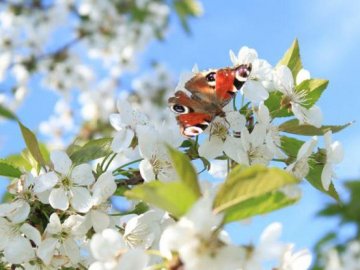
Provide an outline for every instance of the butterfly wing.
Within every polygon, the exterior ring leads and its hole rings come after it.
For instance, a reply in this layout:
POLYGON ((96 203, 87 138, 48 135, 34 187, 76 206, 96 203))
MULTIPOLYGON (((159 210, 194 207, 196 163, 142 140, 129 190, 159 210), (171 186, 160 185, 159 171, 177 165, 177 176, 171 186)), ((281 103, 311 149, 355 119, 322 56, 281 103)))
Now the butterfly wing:
POLYGON ((199 97, 199 99, 206 101, 213 104, 221 109, 223 107, 232 99, 237 91, 241 89, 244 84, 249 76, 251 71, 251 64, 245 64, 230 68, 226 68, 204 72, 197 73, 196 75, 185 84, 185 88, 191 92, 195 96, 199 97))
POLYGON ((185 83, 185 87, 189 94, 183 91, 177 91, 174 97, 169 98, 169 106, 172 111, 177 114, 177 118, 182 134, 188 137, 196 136, 203 132, 210 124, 213 119, 218 115, 223 116, 224 114, 222 108, 232 99, 235 94, 243 85, 250 74, 251 70, 251 64, 249 65, 242 65, 232 68, 225 68, 217 70, 212 70, 195 74, 190 80, 185 83))
POLYGON ((172 111, 177 114, 176 118, 180 126, 181 133, 187 137, 197 136, 205 130, 213 119, 214 115, 209 107, 210 104, 197 99, 198 98, 190 97, 183 91, 177 91, 174 97, 169 98, 169 106, 172 111))

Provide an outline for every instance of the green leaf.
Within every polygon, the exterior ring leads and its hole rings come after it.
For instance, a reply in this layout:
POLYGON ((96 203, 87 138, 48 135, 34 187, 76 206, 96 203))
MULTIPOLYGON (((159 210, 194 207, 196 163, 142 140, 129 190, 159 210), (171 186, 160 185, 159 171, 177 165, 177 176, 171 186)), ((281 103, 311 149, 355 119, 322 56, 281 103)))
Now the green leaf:
POLYGON ((6 161, 7 159, 10 163, 19 168, 26 171, 30 171, 32 168, 33 167, 29 161, 21 154, 14 154, 16 155, 11 155, 6 157, 6 161))
POLYGON ((328 205, 317 213, 318 216, 328 217, 332 217, 337 216, 341 214, 341 212, 345 210, 344 207, 338 204, 330 204, 328 205))
POLYGON ((246 200, 257 197, 276 190, 286 185, 291 184, 298 183, 297 179, 283 170, 278 168, 270 168, 260 165, 256 165, 246 168, 240 165, 239 165, 231 171, 223 185, 220 188, 215 198, 214 206, 214 211, 218 213, 221 212, 226 211, 231 208, 246 200))
POLYGON ((83 146, 77 150, 74 151, 70 156, 71 160, 76 164, 80 164, 88 162, 106 156, 112 152, 111 148, 112 138, 102 138, 100 139, 92 140, 87 143, 83 146))
POLYGON ((153 205, 167 211, 175 217, 179 218, 185 214, 197 200, 197 195, 187 185, 182 182, 167 182, 153 181, 135 187, 131 190, 125 192, 125 196, 130 199, 134 199, 141 200, 145 202, 153 205))
POLYGON ((116 190, 114 194, 116 196, 124 196, 124 194, 126 191, 130 190, 128 186, 124 185, 119 185, 116 190))
POLYGON ((298 73, 302 68, 302 64, 300 55, 300 51, 298 41, 299 40, 295 39, 292 44, 291 46, 286 52, 282 58, 278 63, 277 66, 284 65, 288 66, 292 73, 294 78, 295 78, 298 73))
POLYGON ((343 125, 326 125, 319 128, 317 128, 313 126, 305 124, 303 125, 299 125, 299 121, 296 119, 292 119, 286 122, 285 122, 279 126, 279 130, 285 132, 293 134, 303 135, 307 136, 322 135, 326 133, 326 132, 330 130, 334 133, 339 132, 354 123, 350 122, 343 125))
POLYGON ((196 1, 192 0, 175 0, 174 3, 174 7, 177 14, 184 29, 187 33, 190 33, 190 28, 187 21, 189 17, 196 17, 201 16, 203 12, 202 9, 201 5, 196 1))
POLYGON ((19 178, 22 174, 21 170, 12 164, 7 160, 0 160, 0 175, 3 176, 13 178, 19 178))
POLYGON ((50 152, 46 145, 43 143, 39 143, 40 153, 41 151, 42 156, 47 164, 50 162, 50 152))
MULTIPOLYGON (((7 191, 3 194, 3 195, 1 199, 1 202, 4 203, 9 203, 14 201, 14 198, 15 196, 7 191)), ((2 269, 1 267, 0 269, 2 269)), ((4 269, 6 269, 5 267, 4 269)))
POLYGON ((286 196, 283 192, 279 191, 270 192, 260 196, 246 200, 229 208, 224 212, 225 214, 224 222, 227 223, 252 217, 256 215, 263 214, 277 210, 295 203, 300 198, 290 198, 286 196))
POLYGON ((17 121, 18 119, 16 115, 11 111, 7 108, 3 106, 0 103, 0 116, 1 116, 10 120, 14 120, 17 121))
POLYGON ((197 196, 200 197, 201 193, 200 187, 197 178, 197 174, 190 160, 185 154, 170 147, 168 147, 168 150, 173 163, 175 169, 180 178, 179 180, 189 187, 191 189, 192 189, 197 196))
POLYGON ((130 211, 125 214, 134 214, 139 215, 144 213, 149 210, 149 209, 148 205, 142 202, 141 202, 137 204, 136 204, 135 208, 131 211, 130 211))
POLYGON ((39 144, 36 137, 32 131, 25 126, 19 121, 18 122, 19 126, 26 145, 32 156, 38 163, 39 164, 44 167, 48 163, 46 163, 44 158, 41 152, 39 144))
POLYGON ((318 79, 310 79, 302 82, 298 85, 296 86, 295 91, 296 92, 302 92, 305 96, 306 102, 303 103, 305 104, 301 104, 306 108, 311 108, 317 101, 320 97, 323 91, 327 88, 328 84, 328 80, 318 79))

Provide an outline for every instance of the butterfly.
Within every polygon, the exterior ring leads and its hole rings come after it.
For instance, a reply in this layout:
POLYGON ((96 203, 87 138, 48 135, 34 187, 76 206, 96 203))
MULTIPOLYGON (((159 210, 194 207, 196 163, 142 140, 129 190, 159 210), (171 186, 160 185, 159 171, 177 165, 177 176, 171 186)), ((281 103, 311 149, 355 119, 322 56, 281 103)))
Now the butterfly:
POLYGON ((250 75, 252 67, 251 64, 243 64, 230 68, 230 67, 196 73, 192 78, 185 83, 185 90, 180 90, 175 92, 174 96, 169 98, 168 102, 170 109, 174 112, 182 134, 187 137, 197 136, 205 130, 216 116, 225 117, 225 113, 222 108, 229 103, 233 98, 238 90, 240 90, 250 75))

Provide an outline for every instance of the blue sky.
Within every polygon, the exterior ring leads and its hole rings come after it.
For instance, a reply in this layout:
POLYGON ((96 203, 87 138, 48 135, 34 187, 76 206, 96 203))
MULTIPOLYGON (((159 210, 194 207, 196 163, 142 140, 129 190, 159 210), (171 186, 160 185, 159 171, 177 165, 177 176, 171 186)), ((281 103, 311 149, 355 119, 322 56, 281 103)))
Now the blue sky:
MULTIPOLYGON (((260 57, 268 60, 274 66, 295 38, 299 40, 304 67, 310 71, 313 77, 325 78, 331 81, 318 104, 324 113, 324 123, 329 124, 341 124, 355 120, 356 123, 341 133, 335 135, 335 139, 340 140, 345 147, 345 160, 337 168, 338 178, 343 179, 360 177, 360 129, 359 125, 360 107, 360 83, 359 79, 360 47, 360 0, 330 0, 324 1, 316 0, 290 1, 286 0, 248 1, 203 1, 205 13, 202 18, 191 20, 192 36, 187 36, 173 17, 167 38, 162 42, 154 42, 140 57, 139 67, 146 67, 154 59, 165 63, 176 79, 181 71, 188 70, 196 63, 203 69, 230 65, 229 54, 230 49, 237 52, 240 47, 245 45, 256 49, 260 57)), ((310 247, 330 228, 334 228, 336 221, 314 219, 315 212, 330 199, 303 183, 303 197, 300 203, 295 206, 264 216, 254 218, 248 226, 237 223, 229 227, 229 231, 234 235, 237 242, 256 240, 261 230, 272 221, 280 221, 284 223, 284 240, 293 242, 299 247, 310 247)), ((26 103, 19 111, 20 118, 30 127, 34 129, 40 121, 45 120, 51 112, 56 98, 50 93, 39 90, 31 93, 26 103)), ((2 157, 23 147, 17 126, 12 123, 0 123, 0 156, 2 157)), ((342 194, 341 184, 342 180, 338 180, 336 185, 342 194)))

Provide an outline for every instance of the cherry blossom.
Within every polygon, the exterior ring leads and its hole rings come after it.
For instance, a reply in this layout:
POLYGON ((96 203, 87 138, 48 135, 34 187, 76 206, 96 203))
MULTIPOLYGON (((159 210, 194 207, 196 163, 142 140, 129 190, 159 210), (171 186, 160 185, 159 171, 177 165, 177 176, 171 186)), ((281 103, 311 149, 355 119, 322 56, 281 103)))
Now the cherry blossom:
POLYGON ((299 150, 295 161, 289 165, 286 169, 287 171, 292 173, 295 177, 301 180, 302 179, 307 176, 308 173, 310 168, 308 162, 314 148, 316 147, 318 140, 317 136, 314 136, 308 141, 303 144, 299 150))
POLYGON ((333 142, 331 137, 332 133, 333 132, 329 131, 324 134, 325 145, 326 157, 326 161, 322 172, 321 177, 322 184, 325 190, 328 190, 333 178, 335 177, 335 174, 333 170, 333 166, 336 164, 340 163, 342 160, 344 155, 342 146, 340 142, 338 141, 333 142))
POLYGON ((70 204, 76 211, 84 213, 88 211, 91 207, 91 195, 88 186, 92 184, 95 180, 93 175, 91 166, 87 164, 82 164, 72 167, 72 162, 66 153, 62 151, 53 151, 50 156, 51 160, 54 165, 54 170, 41 175, 37 179, 34 191, 38 194, 47 190, 51 190, 49 196, 49 204, 56 209, 67 210, 70 204))
POLYGON ((94 235, 90 243, 90 249, 95 260, 90 266, 89 270, 113 270, 117 269, 132 270, 143 270, 148 262, 148 255, 144 251, 139 249, 129 250, 120 234, 116 231, 112 229, 106 229, 100 233, 94 235))
POLYGON ((247 81, 241 89, 241 93, 252 102, 258 102, 266 100, 269 96, 267 88, 267 83, 271 81, 272 79, 271 65, 266 61, 258 58, 257 52, 253 49, 246 47, 242 47, 239 51, 237 57, 233 51, 230 51, 230 58, 234 66, 242 64, 252 64, 252 69, 249 77, 247 81))
MULTIPOLYGON (((306 93, 305 90, 300 91, 296 91, 294 81, 294 79, 290 70, 287 66, 282 65, 275 69, 275 83, 277 86, 278 90, 284 94, 283 100, 287 103, 285 104, 290 106, 292 111, 297 119, 298 119, 300 124, 307 124, 312 125, 316 127, 321 127, 322 121, 322 114, 320 108, 315 105, 308 109, 305 107, 307 103, 306 93)), ((300 71, 297 76, 296 83, 299 84, 303 81, 310 78, 310 74, 306 71, 300 71)))
POLYGON ((42 240, 37 250, 37 256, 47 265, 51 265, 54 256, 59 257, 65 257, 65 264, 71 262, 71 265, 76 265, 80 260, 80 249, 75 240, 77 233, 76 228, 79 222, 75 217, 76 216, 71 216, 64 221, 62 224, 57 213, 53 213, 50 217, 49 222, 46 228, 45 232, 45 236, 42 240))
POLYGON ((220 226, 222 219, 222 215, 215 215, 212 211, 212 199, 204 197, 199 200, 188 213, 184 216, 175 224, 170 226, 164 231, 160 240, 160 249, 163 255, 171 259, 177 259, 173 256, 173 252, 178 253, 181 262, 187 270, 198 269, 236 269, 241 265, 243 257, 241 249, 228 243, 223 242, 216 229, 220 226))
POLYGON ((222 155, 223 152, 229 156, 229 157, 233 157, 235 154, 235 150, 233 146, 238 139, 233 136, 236 135, 245 127, 246 118, 237 111, 230 111, 226 113, 225 118, 218 117, 212 122, 210 127, 208 128, 209 136, 199 147, 199 154, 204 157, 208 159, 212 159, 218 156, 222 155))

